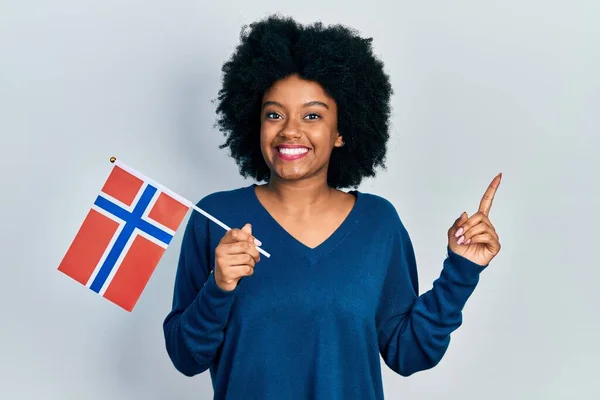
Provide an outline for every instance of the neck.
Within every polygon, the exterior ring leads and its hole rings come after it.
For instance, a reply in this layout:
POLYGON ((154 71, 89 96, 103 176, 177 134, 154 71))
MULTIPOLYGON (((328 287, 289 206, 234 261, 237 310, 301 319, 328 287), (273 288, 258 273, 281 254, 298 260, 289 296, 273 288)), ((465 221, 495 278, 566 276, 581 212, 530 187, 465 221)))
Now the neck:
POLYGON ((273 176, 264 188, 269 194, 272 200, 285 210, 286 213, 297 216, 307 216, 316 212, 321 208, 320 205, 326 205, 331 196, 335 190, 328 186, 326 180, 320 179, 309 179, 293 181, 285 181, 273 176))

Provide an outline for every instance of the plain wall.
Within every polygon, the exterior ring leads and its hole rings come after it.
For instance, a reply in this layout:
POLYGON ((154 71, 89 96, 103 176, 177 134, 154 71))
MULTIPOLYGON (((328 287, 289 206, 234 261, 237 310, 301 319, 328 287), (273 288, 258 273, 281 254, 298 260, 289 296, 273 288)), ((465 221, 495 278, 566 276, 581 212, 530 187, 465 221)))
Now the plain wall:
POLYGON ((475 212, 484 190, 497 172, 505 174, 490 216, 500 235, 503 250, 482 275, 480 284, 464 310, 464 325, 452 335, 451 347, 438 367, 403 379, 383 365, 386 399, 600 399, 597 381, 600 330, 597 255, 600 194, 598 190, 600 90, 600 3, 596 1, 442 1, 296 2, 266 1, 207 2, 183 0, 161 1, 5 1, 0 1, 0 87, 2 266, 0 270, 0 397, 7 400, 28 399, 211 399, 212 389, 208 372, 191 379, 182 375, 171 365, 163 343, 162 322, 169 310, 182 232, 178 232, 133 312, 127 313, 55 270, 111 168, 109 157, 114 155, 193 202, 214 191, 246 185, 226 152, 218 149, 224 138, 213 126, 222 65, 237 44, 242 25, 277 11, 305 22, 341 23, 353 26, 365 36, 373 37, 375 50, 384 61, 394 85, 392 133, 386 170, 359 188, 392 200, 409 230, 416 249, 421 290, 428 290, 440 271, 445 253, 447 228, 462 211, 475 212))

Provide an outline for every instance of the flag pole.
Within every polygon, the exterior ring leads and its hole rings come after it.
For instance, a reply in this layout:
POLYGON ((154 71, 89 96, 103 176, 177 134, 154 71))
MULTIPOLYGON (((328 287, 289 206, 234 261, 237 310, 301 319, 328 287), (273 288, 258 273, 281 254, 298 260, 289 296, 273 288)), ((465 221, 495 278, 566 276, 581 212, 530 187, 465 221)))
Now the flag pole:
MULTIPOLYGON (((139 173, 140 172, 135 171, 136 175, 142 175, 143 180, 150 182, 159 188, 163 191, 187 204, 190 207, 218 225, 228 232, 231 228, 207 212, 203 210, 190 201, 180 196, 156 182, 151 179, 146 177, 139 173)), ((115 156, 110 157, 110 162, 124 168, 130 172, 134 172, 132 169, 117 161, 115 156)), ((256 246, 258 251, 262 254, 268 258, 270 258, 270 254, 258 246, 256 246)))

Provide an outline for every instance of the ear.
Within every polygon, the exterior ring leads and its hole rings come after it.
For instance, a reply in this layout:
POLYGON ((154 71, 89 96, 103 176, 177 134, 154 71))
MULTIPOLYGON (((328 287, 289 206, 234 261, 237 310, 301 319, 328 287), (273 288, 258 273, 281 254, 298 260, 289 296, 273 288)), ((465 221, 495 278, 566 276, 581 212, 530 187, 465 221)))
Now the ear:
POLYGON ((334 143, 334 147, 342 147, 344 144, 343 138, 338 132, 338 135, 334 143))

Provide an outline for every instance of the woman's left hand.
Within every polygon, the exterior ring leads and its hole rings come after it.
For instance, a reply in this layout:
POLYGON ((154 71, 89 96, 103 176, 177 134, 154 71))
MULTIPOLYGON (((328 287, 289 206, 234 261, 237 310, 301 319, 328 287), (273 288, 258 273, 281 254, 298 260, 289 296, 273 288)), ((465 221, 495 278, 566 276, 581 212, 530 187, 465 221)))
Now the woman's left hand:
POLYGON ((488 265, 493 258, 497 255, 501 248, 498 236, 493 225, 488 217, 496 191, 501 181, 502 174, 498 174, 491 182, 480 203, 479 210, 469 218, 466 212, 463 212, 448 231, 448 244, 451 250, 457 254, 462 256, 479 265, 484 266, 488 265))

